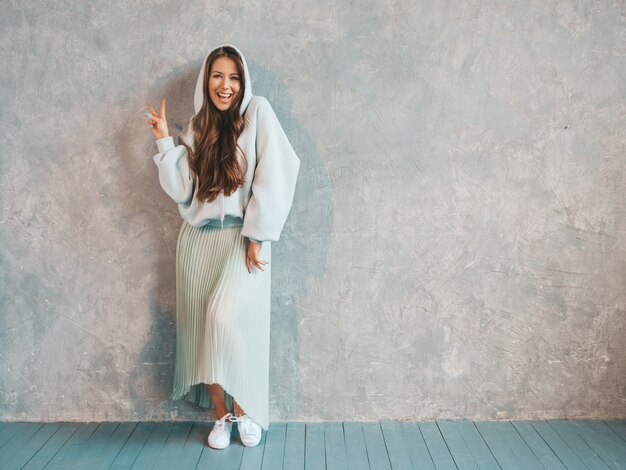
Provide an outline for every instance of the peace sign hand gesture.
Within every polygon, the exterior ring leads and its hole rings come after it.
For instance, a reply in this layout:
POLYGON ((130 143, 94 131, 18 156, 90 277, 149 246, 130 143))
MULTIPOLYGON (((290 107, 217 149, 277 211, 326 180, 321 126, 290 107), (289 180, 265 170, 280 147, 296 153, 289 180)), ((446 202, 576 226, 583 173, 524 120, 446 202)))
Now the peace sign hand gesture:
POLYGON ((148 104, 147 106, 151 113, 145 113, 145 115, 148 119, 147 123, 151 128, 152 133, 155 139, 165 138, 169 136, 168 127, 165 115, 165 105, 167 99, 163 98, 161 103, 160 112, 161 113, 157 113, 153 107, 148 104))

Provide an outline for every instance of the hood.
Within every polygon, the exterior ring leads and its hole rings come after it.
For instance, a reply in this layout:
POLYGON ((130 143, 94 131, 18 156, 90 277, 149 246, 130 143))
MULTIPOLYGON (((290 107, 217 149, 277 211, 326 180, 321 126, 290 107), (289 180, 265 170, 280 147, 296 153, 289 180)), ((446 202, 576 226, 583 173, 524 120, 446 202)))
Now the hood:
MULTIPOLYGON (((242 102, 240 108, 240 114, 243 116, 252 98, 251 80, 246 60, 242 52, 235 46, 229 43, 222 43, 210 50, 205 57, 200 70, 196 85, 194 96, 194 114, 185 128, 181 133, 181 139, 191 147, 193 144, 193 138, 191 130, 193 118, 200 110, 202 106, 204 98, 204 90, 205 86, 204 79, 206 64, 209 55, 216 49, 223 46, 229 46, 235 49, 241 57, 243 68, 245 83, 242 102)), ((222 190, 219 194, 219 207, 221 227, 223 228, 224 216, 224 195, 222 190)))
POLYGON ((194 99, 194 105, 195 115, 199 112, 202 106, 204 98, 204 88, 205 86, 204 79, 207 57, 216 49, 223 46, 229 46, 235 49, 240 55, 243 65, 245 84, 243 98, 240 109, 241 116, 245 113, 246 109, 252 98, 251 81, 249 72, 246 60, 242 52, 237 47, 232 44, 226 43, 222 43, 215 47, 206 55, 200 70, 195 90, 194 99))

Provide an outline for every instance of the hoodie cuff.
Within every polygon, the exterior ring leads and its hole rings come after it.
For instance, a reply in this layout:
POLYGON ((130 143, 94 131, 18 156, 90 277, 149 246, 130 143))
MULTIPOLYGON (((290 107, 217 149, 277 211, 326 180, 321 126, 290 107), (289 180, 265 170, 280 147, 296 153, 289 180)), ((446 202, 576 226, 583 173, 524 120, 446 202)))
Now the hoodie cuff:
POLYGON ((260 244, 264 243, 262 241, 258 240, 248 237, 250 240, 260 244))
POLYGON ((163 155, 169 150, 175 147, 174 143, 173 138, 172 136, 166 136, 168 137, 161 138, 156 140, 156 144, 158 149, 158 152, 163 155))

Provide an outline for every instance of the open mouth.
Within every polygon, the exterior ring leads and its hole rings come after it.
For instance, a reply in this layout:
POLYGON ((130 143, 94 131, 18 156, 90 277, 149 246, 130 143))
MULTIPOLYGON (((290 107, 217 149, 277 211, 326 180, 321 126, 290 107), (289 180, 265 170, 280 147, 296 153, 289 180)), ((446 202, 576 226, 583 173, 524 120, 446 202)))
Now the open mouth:
POLYGON ((222 103, 226 103, 231 99, 232 95, 232 93, 216 93, 219 99, 222 103))

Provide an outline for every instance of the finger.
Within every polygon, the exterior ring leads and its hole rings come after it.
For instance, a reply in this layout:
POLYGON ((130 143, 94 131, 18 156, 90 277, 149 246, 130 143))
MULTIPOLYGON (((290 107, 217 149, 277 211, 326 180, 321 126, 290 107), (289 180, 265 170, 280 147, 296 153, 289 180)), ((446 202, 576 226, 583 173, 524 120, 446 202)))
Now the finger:
POLYGON ((163 98, 161 104, 161 110, 160 116, 164 116, 165 114, 165 108, 166 98, 163 98))
POLYGON ((159 117, 159 113, 157 113, 155 109, 149 104, 148 103, 148 108, 152 114, 156 117, 159 117))
POLYGON ((263 269, 261 264, 257 261, 255 261, 254 264, 256 267, 262 271, 264 271, 264 269, 263 269))
POLYGON ((147 113, 145 115, 151 123, 156 124, 160 121, 160 118, 153 116, 155 115, 149 115, 151 114, 147 113))
POLYGON ((254 262, 259 263, 268 264, 269 262, 270 261, 264 260, 262 260, 257 257, 254 257, 253 260, 254 262))
POLYGON ((250 263, 250 259, 248 256, 246 259, 246 266, 249 273, 251 272, 250 263))

